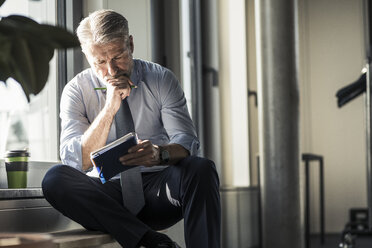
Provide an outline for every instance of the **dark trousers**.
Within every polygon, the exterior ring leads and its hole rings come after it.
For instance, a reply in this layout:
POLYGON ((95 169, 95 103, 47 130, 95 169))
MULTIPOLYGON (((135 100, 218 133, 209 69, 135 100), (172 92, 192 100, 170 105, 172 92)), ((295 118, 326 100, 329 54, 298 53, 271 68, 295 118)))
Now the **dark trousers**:
POLYGON ((220 248, 220 229, 221 221, 220 212, 219 179, 213 162, 203 158, 191 156, 184 159, 176 165, 170 166, 163 171, 143 173, 143 186, 146 205, 136 217, 123 206, 120 180, 114 180, 101 184, 98 178, 92 178, 69 166, 63 165, 57 165, 51 168, 44 177, 42 184, 44 196, 51 205, 63 214, 90 230, 97 230, 111 234, 123 247, 128 248, 138 247, 138 243, 142 237, 149 229, 158 230, 168 228, 184 218, 184 231, 186 246, 192 248, 220 248))

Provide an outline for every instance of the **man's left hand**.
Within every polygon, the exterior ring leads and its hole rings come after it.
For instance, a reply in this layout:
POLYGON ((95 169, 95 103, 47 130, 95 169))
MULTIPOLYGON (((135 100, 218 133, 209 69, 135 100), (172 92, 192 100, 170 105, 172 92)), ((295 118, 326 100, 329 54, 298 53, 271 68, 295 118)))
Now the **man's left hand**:
POLYGON ((123 156, 119 159, 122 164, 125 165, 144 165, 150 167, 154 165, 158 165, 161 163, 160 156, 160 150, 158 146, 153 144, 152 143, 151 141, 147 140, 141 141, 143 140, 139 140, 139 144, 135 146, 134 146, 128 150, 129 153, 123 156))

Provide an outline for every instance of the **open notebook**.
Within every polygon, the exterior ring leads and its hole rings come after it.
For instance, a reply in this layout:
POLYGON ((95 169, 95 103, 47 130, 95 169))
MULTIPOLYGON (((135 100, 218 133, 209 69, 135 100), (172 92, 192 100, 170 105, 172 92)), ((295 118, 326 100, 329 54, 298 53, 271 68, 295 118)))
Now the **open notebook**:
POLYGON ((136 132, 131 132, 122 137, 91 153, 90 158, 97 172, 102 183, 104 183, 119 173, 123 171, 135 167, 131 166, 122 165, 119 160, 120 157, 128 153, 128 149, 137 144, 138 144, 138 138, 136 132))

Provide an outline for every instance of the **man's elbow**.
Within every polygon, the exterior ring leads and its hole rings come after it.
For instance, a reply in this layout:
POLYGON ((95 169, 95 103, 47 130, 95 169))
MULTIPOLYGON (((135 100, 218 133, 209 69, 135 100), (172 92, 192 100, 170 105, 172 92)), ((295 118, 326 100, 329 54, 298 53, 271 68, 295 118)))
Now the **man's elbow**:
POLYGON ((89 170, 93 165, 92 164, 90 160, 83 160, 82 166, 82 170, 85 171, 89 170))

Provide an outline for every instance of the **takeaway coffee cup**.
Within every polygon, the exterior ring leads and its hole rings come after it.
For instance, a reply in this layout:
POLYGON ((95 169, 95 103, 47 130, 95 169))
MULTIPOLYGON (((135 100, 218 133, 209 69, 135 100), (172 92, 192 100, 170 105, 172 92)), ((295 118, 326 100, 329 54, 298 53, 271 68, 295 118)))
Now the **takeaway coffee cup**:
POLYGON ((8 188, 26 188, 27 186, 27 180, 28 162, 29 152, 26 150, 12 150, 5 153, 5 162, 7 174, 8 188))

